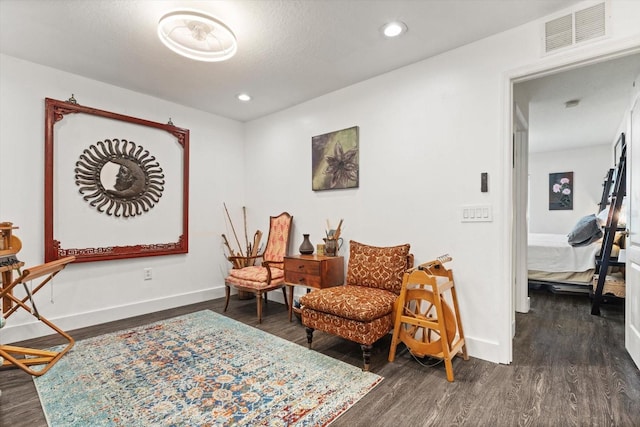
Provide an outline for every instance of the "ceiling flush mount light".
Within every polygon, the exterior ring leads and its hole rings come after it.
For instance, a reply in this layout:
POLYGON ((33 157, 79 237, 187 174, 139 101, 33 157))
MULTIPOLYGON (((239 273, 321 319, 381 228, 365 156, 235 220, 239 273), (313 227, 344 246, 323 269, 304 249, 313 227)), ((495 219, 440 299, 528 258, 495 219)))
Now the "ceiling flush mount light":
POLYGON ((163 16, 159 21, 157 32, 160 39, 168 48, 181 55, 194 60, 212 62, 224 61, 232 57, 237 52, 237 43, 235 35, 224 23, 209 15, 195 11, 174 11, 163 16))
POLYGON ((408 28, 405 23, 398 21, 394 21, 396 22, 391 22, 384 25, 381 30, 385 37, 392 38, 397 37, 406 32, 408 28))
POLYGON ((245 93, 241 93, 237 95, 237 99, 243 102, 247 102, 251 100, 252 98, 249 94, 245 93))

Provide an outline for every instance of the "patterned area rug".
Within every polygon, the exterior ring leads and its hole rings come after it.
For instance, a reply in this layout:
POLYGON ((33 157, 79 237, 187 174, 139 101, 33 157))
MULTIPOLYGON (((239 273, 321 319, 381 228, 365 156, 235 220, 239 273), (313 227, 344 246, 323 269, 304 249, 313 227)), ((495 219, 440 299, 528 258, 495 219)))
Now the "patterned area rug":
POLYGON ((266 426, 320 426, 328 424, 353 405, 381 381, 382 377, 308 349, 210 311, 203 311, 81 341, 42 377, 33 377, 50 427, 69 426, 209 426, 237 425, 266 426))

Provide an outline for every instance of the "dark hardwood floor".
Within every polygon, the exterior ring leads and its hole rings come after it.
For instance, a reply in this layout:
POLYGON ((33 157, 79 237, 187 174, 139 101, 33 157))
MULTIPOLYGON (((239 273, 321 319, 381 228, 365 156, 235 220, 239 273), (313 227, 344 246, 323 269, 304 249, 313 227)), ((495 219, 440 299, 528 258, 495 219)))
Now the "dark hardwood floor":
MULTIPOLYGON (((531 291, 531 311, 527 314, 516 314, 517 334, 514 341, 513 364, 499 365, 472 358, 467 362, 458 357, 454 362, 455 383, 448 383, 443 364, 432 366, 433 360, 423 360, 424 367, 401 347, 394 363, 387 363, 390 335, 374 345, 371 370, 384 377, 384 381, 333 423, 333 426, 578 426, 640 426, 640 372, 624 349, 624 311, 622 305, 604 305, 601 318, 590 315, 590 299, 586 296, 555 295, 544 291, 531 291)), ((46 425, 33 382, 29 375, 17 369, 0 370, 0 426, 15 427, 38 427, 46 425)), ((233 299, 226 314, 230 317, 306 347, 306 334, 299 321, 288 322, 285 307, 272 301, 267 304, 262 325, 256 325, 255 300, 240 301, 233 299)), ((224 299, 211 301, 73 331, 71 335, 78 340, 203 309, 210 309, 222 314, 224 299)), ((359 345, 316 331, 313 349, 356 366, 361 366, 361 353, 359 345)), ((18 344, 41 348, 58 343, 50 338, 45 337, 18 344)))

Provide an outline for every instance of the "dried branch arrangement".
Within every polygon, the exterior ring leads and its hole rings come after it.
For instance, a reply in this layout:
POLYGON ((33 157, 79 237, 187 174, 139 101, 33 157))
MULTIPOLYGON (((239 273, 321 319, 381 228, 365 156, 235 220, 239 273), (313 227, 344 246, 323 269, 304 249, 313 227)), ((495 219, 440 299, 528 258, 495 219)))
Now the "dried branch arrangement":
POLYGON ((343 219, 340 219, 339 223, 337 227, 338 228, 333 229, 328 219, 326 220, 327 224, 327 230, 325 231, 327 238, 328 239, 332 240, 336 240, 340 238, 342 223, 343 225, 343 219))
POLYGON ((260 243, 263 233, 259 230, 256 231, 253 237, 253 241, 249 242, 247 231, 247 226, 246 207, 243 206, 243 219, 245 243, 245 251, 242 247, 229 213, 225 203, 223 203, 224 209, 232 231, 238 250, 234 250, 225 234, 222 234, 223 243, 229 252, 228 259, 232 264, 234 268, 242 268, 248 266, 254 265, 260 248, 260 243))

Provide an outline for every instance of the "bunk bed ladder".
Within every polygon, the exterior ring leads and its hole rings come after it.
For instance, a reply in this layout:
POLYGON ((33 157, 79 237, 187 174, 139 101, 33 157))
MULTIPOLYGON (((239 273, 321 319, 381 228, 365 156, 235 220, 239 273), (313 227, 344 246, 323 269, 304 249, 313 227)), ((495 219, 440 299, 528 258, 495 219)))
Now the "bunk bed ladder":
POLYGON ((610 168, 603 184, 603 190, 598 212, 602 212, 609 204, 609 197, 611 193, 611 188, 613 181, 614 174, 615 168, 610 168))
POLYGON ((618 227, 618 221, 623 199, 626 193, 626 146, 624 133, 620 135, 622 148, 620 159, 616 168, 615 175, 612 176, 613 169, 609 172, 600 205, 601 211, 606 205, 605 198, 610 198, 610 207, 608 215, 607 222, 603 228, 604 234, 600 254, 596 260, 596 270, 598 274, 598 278, 595 291, 593 292, 591 314, 594 315, 600 315, 600 305, 602 301, 602 296, 607 274, 609 267, 622 264, 618 263, 617 259, 611 259, 612 248, 615 237, 617 231, 621 231, 618 227), (608 190, 611 186, 613 184, 613 191, 608 190))

